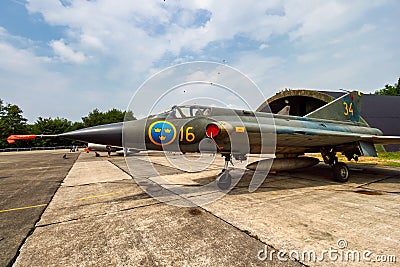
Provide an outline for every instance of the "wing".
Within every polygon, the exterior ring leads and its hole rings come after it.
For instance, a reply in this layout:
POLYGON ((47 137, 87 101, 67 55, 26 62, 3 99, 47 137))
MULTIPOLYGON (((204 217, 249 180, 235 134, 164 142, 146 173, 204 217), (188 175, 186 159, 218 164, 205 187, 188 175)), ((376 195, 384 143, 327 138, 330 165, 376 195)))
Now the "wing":
POLYGON ((336 147, 341 152, 352 148, 350 147, 360 147, 365 155, 377 156, 373 145, 378 144, 386 145, 391 144, 400 144, 400 136, 387 136, 369 135, 353 133, 339 132, 321 132, 317 134, 304 132, 298 132, 290 134, 277 134, 277 152, 284 153, 314 152, 319 152, 321 147, 336 147))
POLYGON ((277 134, 277 147, 315 147, 334 146, 351 143, 355 142, 360 141, 360 136, 356 135, 340 133, 329 133, 331 134, 324 133, 312 134, 302 133, 298 133, 290 134, 277 134))
POLYGON ((312 135, 304 133, 297 133, 293 134, 277 134, 277 142, 278 146, 291 146, 308 147, 319 146, 333 146, 361 141, 370 143, 383 145, 400 144, 400 136, 371 135, 366 135, 351 133, 320 133, 316 135, 312 135))
POLYGON ((361 136, 361 140, 367 142, 371 142, 375 144, 389 145, 390 144, 400 144, 400 136, 361 136))
POLYGON ((291 134, 277 134, 277 146, 293 146, 308 147, 333 146, 350 143, 361 141, 367 142, 369 143, 386 145, 393 144, 400 144, 400 136, 382 136, 340 132, 336 133, 331 132, 327 133, 322 132, 317 134, 312 134, 304 132, 298 132, 291 134))

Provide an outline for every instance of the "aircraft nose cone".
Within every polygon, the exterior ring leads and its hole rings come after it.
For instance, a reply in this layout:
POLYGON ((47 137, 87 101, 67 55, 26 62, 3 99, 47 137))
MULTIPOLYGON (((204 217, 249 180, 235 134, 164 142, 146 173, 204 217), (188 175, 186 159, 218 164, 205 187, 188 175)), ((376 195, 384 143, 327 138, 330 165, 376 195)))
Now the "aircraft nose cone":
POLYGON ((103 144, 122 147, 122 136, 123 122, 119 122, 121 123, 116 123, 96 126, 82 129, 61 134, 58 136, 66 138, 77 140, 90 143, 103 144))

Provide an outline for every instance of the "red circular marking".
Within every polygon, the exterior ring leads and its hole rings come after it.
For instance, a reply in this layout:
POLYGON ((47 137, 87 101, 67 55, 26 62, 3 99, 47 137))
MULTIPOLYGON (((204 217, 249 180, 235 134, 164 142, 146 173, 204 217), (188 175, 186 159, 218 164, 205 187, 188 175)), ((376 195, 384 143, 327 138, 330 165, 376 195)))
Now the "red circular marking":
POLYGON ((219 126, 215 124, 210 124, 208 125, 207 125, 206 129, 206 133, 207 137, 212 138, 216 137, 220 132, 221 131, 219 126))
POLYGON ((354 100, 354 98, 353 94, 350 94, 351 101, 352 100, 354 100))

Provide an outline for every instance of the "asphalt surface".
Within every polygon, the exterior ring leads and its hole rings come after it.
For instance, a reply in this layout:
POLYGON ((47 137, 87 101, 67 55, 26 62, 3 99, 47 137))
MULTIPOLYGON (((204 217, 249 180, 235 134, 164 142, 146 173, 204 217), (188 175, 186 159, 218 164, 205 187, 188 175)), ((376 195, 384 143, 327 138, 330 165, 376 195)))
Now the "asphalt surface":
POLYGON ((58 188, 77 158, 78 154, 69 154, 67 159, 62 158, 64 153, 60 152, 39 152, 35 153, 0 153, 0 266, 10 265, 17 254, 19 248, 27 237, 32 231, 36 222, 37 222, 58 188))

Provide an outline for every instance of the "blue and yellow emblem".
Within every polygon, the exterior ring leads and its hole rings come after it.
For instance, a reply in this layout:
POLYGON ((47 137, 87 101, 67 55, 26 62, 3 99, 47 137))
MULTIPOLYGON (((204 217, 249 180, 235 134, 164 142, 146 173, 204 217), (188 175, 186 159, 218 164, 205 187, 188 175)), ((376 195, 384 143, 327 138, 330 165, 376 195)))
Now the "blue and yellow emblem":
POLYGON ((165 145, 171 144, 175 139, 177 134, 175 126, 171 123, 167 121, 156 121, 151 124, 148 129, 148 134, 149 138, 153 144, 160 145, 160 146, 165 145))

